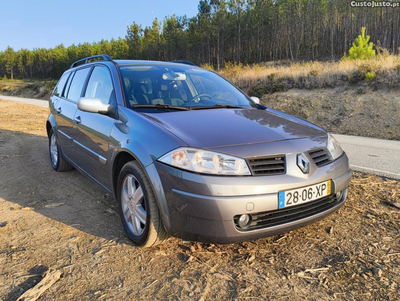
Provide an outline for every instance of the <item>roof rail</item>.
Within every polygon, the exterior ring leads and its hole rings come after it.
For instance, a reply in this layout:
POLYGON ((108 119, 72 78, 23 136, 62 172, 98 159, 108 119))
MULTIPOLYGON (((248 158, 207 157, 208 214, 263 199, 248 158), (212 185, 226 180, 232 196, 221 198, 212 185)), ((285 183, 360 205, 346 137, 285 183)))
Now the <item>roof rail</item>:
POLYGON ((177 61, 173 61, 173 63, 178 63, 185 64, 193 66, 197 66, 197 65, 190 61, 184 60, 175 60, 177 61))
POLYGON ((73 68, 81 64, 85 64, 89 63, 89 59, 90 60, 98 58, 102 58, 105 61, 112 61, 112 59, 109 55, 103 54, 99 55, 97 55, 84 58, 73 63, 72 64, 70 67, 71 68, 73 68))

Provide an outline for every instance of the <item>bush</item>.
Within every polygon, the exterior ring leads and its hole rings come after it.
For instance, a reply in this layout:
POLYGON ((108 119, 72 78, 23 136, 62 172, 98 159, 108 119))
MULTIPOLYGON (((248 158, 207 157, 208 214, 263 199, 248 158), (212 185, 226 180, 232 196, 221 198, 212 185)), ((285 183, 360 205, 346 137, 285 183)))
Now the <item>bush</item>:
POLYGON ((367 72, 365 75, 365 80, 368 82, 376 78, 376 73, 374 72, 367 72))
POLYGON ((358 68, 360 73, 364 74, 369 72, 373 72, 373 69, 371 65, 369 64, 363 64, 358 67, 360 68, 358 68))
POLYGON ((369 42, 370 38, 368 34, 365 38, 365 32, 366 28, 362 26, 362 31, 361 35, 358 36, 353 43, 351 48, 349 50, 349 56, 347 56, 351 59, 366 59, 375 57, 375 50, 372 50, 374 46, 372 42, 369 42))
POLYGON ((271 94, 277 92, 283 92, 288 90, 283 81, 284 80, 279 80, 276 82, 267 82, 263 84, 255 85, 254 85, 248 89, 247 94, 252 96, 261 97, 266 94, 271 94))
POLYGON ((210 64, 206 63, 208 64, 205 64, 201 65, 201 67, 208 70, 215 71, 214 67, 210 64))
POLYGON ((353 72, 351 76, 348 79, 350 83, 350 84, 355 85, 361 82, 365 79, 365 74, 361 73, 358 69, 357 71, 353 72))

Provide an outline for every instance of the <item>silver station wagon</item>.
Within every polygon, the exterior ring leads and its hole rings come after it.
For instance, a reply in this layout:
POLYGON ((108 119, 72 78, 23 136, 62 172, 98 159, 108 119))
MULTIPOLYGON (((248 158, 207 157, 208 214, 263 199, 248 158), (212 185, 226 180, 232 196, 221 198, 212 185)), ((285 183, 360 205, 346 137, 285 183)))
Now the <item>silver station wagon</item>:
POLYGON ((67 171, 75 168, 92 179, 113 195, 118 203, 123 226, 128 236, 137 246, 149 247, 161 242, 171 235, 186 240, 225 243, 256 239, 291 230, 322 218, 336 211, 345 201, 351 176, 347 157, 336 140, 324 130, 309 122, 261 105, 257 98, 248 96, 222 77, 186 61, 166 62, 123 60, 112 60, 108 55, 99 55, 75 62, 61 77, 49 102, 50 114, 46 125, 49 139, 50 162, 55 171, 67 171))

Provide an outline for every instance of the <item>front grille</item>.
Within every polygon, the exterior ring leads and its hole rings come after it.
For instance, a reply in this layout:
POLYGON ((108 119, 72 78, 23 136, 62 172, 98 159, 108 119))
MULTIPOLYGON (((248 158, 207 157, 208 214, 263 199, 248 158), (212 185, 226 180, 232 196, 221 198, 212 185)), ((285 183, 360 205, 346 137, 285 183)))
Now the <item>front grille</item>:
POLYGON ((248 161, 251 171, 253 175, 276 175, 285 174, 285 156, 283 155, 278 155, 271 157, 272 156, 267 157, 248 159, 248 161))
POLYGON ((309 150, 309 154, 313 160, 315 164, 319 167, 320 167, 327 164, 332 161, 331 155, 327 149, 319 149, 310 151, 309 150))
POLYGON ((291 207, 265 212, 254 214, 251 215, 252 220, 249 226, 245 228, 240 228, 238 224, 238 220, 240 215, 235 216, 234 220, 236 228, 241 231, 248 231, 265 228, 276 226, 291 222, 311 216, 325 211, 333 207, 343 201, 342 195, 338 195, 334 195, 328 196, 315 201, 291 207))

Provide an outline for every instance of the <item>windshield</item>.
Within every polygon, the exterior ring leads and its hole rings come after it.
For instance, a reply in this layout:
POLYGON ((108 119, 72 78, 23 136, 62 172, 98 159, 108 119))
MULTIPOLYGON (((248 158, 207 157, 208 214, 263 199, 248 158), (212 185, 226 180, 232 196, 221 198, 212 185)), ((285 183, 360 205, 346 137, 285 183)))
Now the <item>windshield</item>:
POLYGON ((227 106, 250 107, 256 107, 256 105, 246 96, 230 83, 215 73, 202 69, 190 66, 176 66, 154 65, 150 66, 140 65, 134 66, 121 66, 120 71, 122 78, 126 102, 132 108, 138 108, 149 105, 159 105, 156 107, 172 107, 176 106, 194 109, 199 109, 207 107, 222 107, 227 106))

